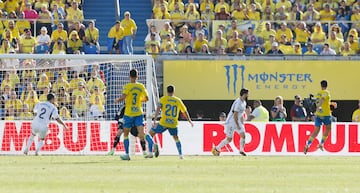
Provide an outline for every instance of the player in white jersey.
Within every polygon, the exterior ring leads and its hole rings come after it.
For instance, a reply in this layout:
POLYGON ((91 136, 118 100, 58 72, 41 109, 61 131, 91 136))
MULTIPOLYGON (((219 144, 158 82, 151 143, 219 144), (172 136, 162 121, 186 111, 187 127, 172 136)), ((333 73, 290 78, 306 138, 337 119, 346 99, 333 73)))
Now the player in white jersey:
POLYGON ((221 141, 216 147, 213 147, 212 152, 214 156, 219 156, 221 148, 225 146, 227 144, 231 142, 235 131, 240 135, 240 146, 239 153, 244 156, 246 156, 245 151, 244 153, 245 139, 244 114, 245 114, 246 106, 246 101, 248 96, 248 92, 249 92, 247 89, 243 88, 240 92, 240 97, 235 100, 232 105, 229 113, 227 118, 225 122, 225 128, 224 133, 226 134, 226 138, 221 141))
POLYGON ((53 118, 66 129, 67 129, 67 127, 64 122, 63 122, 59 116, 58 111, 54 104, 55 100, 55 95, 51 93, 47 95, 47 100, 48 101, 39 103, 35 106, 34 111, 36 115, 32 122, 32 132, 31 136, 30 136, 26 147, 23 154, 27 155, 30 147, 33 142, 35 136, 36 136, 37 133, 40 139, 40 140, 37 145, 35 153, 37 156, 39 151, 44 144, 44 140, 47 134, 48 130, 48 125, 51 120, 51 118, 53 118))

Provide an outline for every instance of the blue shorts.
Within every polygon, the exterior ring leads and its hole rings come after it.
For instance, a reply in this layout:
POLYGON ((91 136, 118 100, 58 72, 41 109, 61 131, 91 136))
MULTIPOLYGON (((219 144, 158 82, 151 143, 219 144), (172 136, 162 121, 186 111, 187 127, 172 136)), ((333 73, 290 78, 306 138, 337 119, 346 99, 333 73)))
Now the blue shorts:
POLYGON ((171 136, 176 136, 178 135, 178 131, 177 127, 175 128, 168 128, 164 127, 159 124, 158 124, 156 128, 152 128, 151 130, 156 133, 162 133, 167 130, 168 130, 171 136))
POLYGON ((134 126, 144 126, 144 116, 142 115, 131 117, 124 115, 123 117, 124 123, 123 127, 126 128, 132 128, 134 126))
POLYGON ((331 123, 331 116, 315 116, 315 125, 316 127, 320 127, 322 124, 326 125, 330 125, 331 123))

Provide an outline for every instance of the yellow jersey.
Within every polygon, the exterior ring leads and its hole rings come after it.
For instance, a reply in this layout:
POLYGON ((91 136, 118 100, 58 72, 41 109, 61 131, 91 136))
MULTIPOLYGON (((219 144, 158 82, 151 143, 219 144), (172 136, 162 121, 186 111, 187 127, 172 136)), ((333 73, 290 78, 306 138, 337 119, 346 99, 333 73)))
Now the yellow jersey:
POLYGON ((135 116, 139 116, 143 114, 142 103, 142 99, 148 96, 147 90, 146 90, 144 85, 141 83, 135 82, 137 83, 129 83, 124 86, 123 91, 122 93, 126 95, 125 104, 125 111, 124 115, 133 117, 135 116))
POLYGON ((68 37, 68 33, 64 30, 58 31, 60 30, 56 30, 52 32, 51 39, 53 41, 57 41, 59 37, 61 37, 63 41, 67 41, 68 37))
POLYGON ((354 111, 352 115, 352 121, 355 122, 360 122, 360 109, 358 109, 354 111))
POLYGON ((322 90, 318 92, 316 96, 317 102, 321 99, 323 99, 323 101, 321 105, 321 109, 316 111, 315 115, 318 116, 331 116, 330 103, 331 98, 330 96, 330 92, 326 90, 322 90))
POLYGON ((179 111, 180 112, 186 112, 187 110, 181 99, 175 96, 164 96, 160 98, 160 102, 159 107, 161 107, 161 117, 160 122, 159 122, 161 126, 169 128, 176 128, 178 124, 179 111))
POLYGON ((123 28, 124 29, 123 36, 126 36, 133 35, 133 31, 136 31, 137 27, 137 26, 134 20, 132 19, 126 20, 128 19, 123 19, 120 23, 120 24, 123 28))

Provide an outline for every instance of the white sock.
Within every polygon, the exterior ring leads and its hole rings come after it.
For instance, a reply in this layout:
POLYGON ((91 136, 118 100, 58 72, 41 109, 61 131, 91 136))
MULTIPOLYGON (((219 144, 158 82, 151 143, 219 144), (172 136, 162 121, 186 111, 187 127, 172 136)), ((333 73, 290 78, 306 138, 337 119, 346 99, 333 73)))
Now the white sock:
POLYGON ((220 149, 225 146, 225 145, 229 143, 226 137, 225 139, 224 139, 219 143, 221 144, 217 144, 219 145, 215 147, 217 151, 218 150, 222 150, 220 149))
POLYGON ((240 152, 244 152, 245 140, 245 138, 240 137, 240 152))
POLYGON ((39 151, 42 147, 44 143, 44 140, 40 140, 37 145, 36 152, 40 152, 39 151))
POLYGON ((31 145, 33 142, 35 136, 31 134, 31 136, 29 138, 27 145, 25 149, 25 151, 29 151, 29 149, 31 145))

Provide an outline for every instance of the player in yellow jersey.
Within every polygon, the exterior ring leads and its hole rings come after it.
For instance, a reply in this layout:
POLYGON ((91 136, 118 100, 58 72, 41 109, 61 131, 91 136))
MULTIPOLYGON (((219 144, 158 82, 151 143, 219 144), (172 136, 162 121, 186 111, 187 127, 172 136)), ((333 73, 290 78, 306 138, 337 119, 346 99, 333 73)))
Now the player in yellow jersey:
POLYGON ((144 119, 143 115, 142 102, 148 101, 148 95, 147 91, 145 87, 142 83, 137 82, 138 76, 138 72, 135 68, 130 71, 130 83, 126 84, 123 88, 122 94, 120 98, 115 99, 115 103, 117 103, 125 100, 125 111, 123 119, 124 119, 124 140, 125 154, 119 157, 123 160, 130 160, 129 151, 129 138, 128 138, 130 130, 132 126, 136 126, 138 130, 138 137, 139 137, 143 152, 145 153, 146 149, 144 135, 144 119))
POLYGON ((324 142, 325 142, 329 133, 331 129, 331 117, 330 102, 331 100, 330 93, 327 89, 328 84, 326 80, 322 80, 320 84, 321 84, 321 91, 318 92, 316 96, 316 102, 315 123, 315 129, 307 141, 307 142, 304 148, 304 154, 307 154, 309 148, 313 141, 317 136, 320 130, 321 125, 324 124, 326 127, 325 133, 324 131, 320 144, 318 146, 319 149, 323 151, 324 142))
POLYGON ((158 145, 156 144, 154 145, 153 137, 157 133, 162 133, 167 130, 169 131, 170 135, 172 135, 175 141, 177 149, 179 154, 179 159, 183 159, 182 151, 181 147, 181 143, 178 136, 178 119, 180 110, 193 127, 193 124, 189 115, 186 107, 183 103, 182 100, 174 95, 175 88, 171 84, 167 88, 167 95, 160 98, 160 101, 155 113, 154 120, 154 127, 150 130, 148 135, 146 135, 146 139, 148 143, 148 148, 149 152, 146 158, 152 158, 153 156, 152 151, 154 146, 155 157, 158 157, 159 153, 158 145), (158 116, 160 112, 161 109, 161 118, 158 124, 156 122, 158 116))

